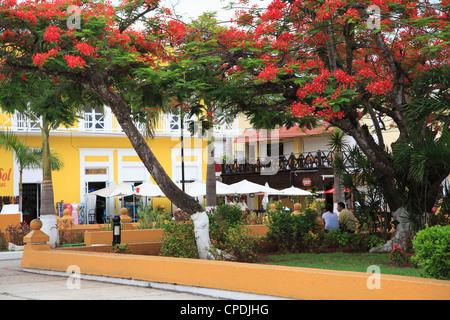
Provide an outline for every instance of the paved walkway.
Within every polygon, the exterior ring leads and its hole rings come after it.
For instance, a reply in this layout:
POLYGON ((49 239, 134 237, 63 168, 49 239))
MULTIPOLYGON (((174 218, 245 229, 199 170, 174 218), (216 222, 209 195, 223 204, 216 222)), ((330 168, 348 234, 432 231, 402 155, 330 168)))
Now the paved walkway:
MULTIPOLYGON (((15 259, 11 260, 0 260, 0 300, 217 300, 217 298, 197 294, 156 289, 154 288, 103 282, 81 279, 79 283, 79 289, 69 289, 68 284, 67 277, 26 272, 20 266, 20 259, 15 259)), ((74 284, 76 282, 70 282, 69 286, 74 284)))

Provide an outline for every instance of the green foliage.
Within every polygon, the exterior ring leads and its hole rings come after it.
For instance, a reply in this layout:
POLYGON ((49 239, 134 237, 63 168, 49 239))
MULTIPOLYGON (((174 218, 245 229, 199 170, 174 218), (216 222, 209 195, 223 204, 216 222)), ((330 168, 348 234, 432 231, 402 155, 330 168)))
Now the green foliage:
POLYGON ((26 235, 30 232, 31 232, 31 228, 27 222, 24 221, 17 225, 9 225, 5 230, 9 237, 9 242, 10 242, 18 246, 24 246, 23 237, 26 235))
POLYGON ((242 224, 228 229, 224 236, 223 240, 220 244, 217 240, 212 240, 211 252, 215 255, 217 260, 227 260, 243 262, 254 262, 258 261, 257 248, 259 244, 260 238, 251 234, 251 230, 247 229, 242 224))
POLYGON ((132 251, 128 246, 128 244, 124 243, 126 244, 117 244, 112 247, 112 249, 111 253, 115 253, 130 254, 132 253, 132 251))
POLYGON ((231 227, 239 225, 243 223, 243 217, 242 212, 238 207, 231 205, 226 204, 219 207, 218 208, 215 214, 215 218, 219 224, 224 224, 231 227))
POLYGON ((196 244, 196 239, 194 231, 194 227, 193 223, 190 218, 187 222, 179 222, 171 221, 163 225, 164 232, 162 239, 163 243, 161 247, 161 255, 166 256, 172 257, 191 258, 198 258, 198 250, 196 244))
POLYGON ((432 278, 450 280, 450 226, 439 226, 429 227, 417 233, 417 234, 413 241, 414 255, 412 259, 417 261, 418 266, 422 268, 421 276, 432 278))
POLYGON ((67 244, 73 244, 84 243, 84 236, 83 232, 79 231, 75 231, 73 228, 74 223, 71 221, 66 220, 62 220, 59 225, 58 227, 59 239, 59 243, 60 245, 67 244))
MULTIPOLYGON (((215 256, 219 260, 223 259, 244 262, 253 262, 257 260, 257 247, 261 238, 251 235, 250 230, 246 229, 243 224, 243 216, 241 211, 236 207, 229 205, 223 205, 218 207, 215 213, 208 214, 210 223, 209 227, 211 244, 211 251, 215 256)), ((194 230, 194 226, 191 219, 186 222, 179 222, 171 221, 163 226, 164 232, 162 239, 161 255, 165 256, 191 258, 198 258, 198 252, 194 230)))
POLYGON ((312 210, 304 210, 302 214, 296 215, 287 214, 278 210, 273 212, 268 212, 268 227, 269 229, 266 236, 268 241, 274 242, 278 243, 283 250, 304 250, 308 245, 310 237, 309 233, 314 230, 317 222, 315 212, 312 210))
POLYGON ((389 258, 391 259, 393 265, 401 267, 401 266, 405 266, 409 264, 410 262, 410 255, 409 250, 410 248, 406 246, 406 245, 402 247, 402 246, 395 244, 394 244, 392 249, 389 254, 389 258))
POLYGON ((244 223, 247 225, 260 225, 264 224, 265 214, 263 213, 258 213, 252 210, 244 219, 244 223))
MULTIPOLYGON (((352 233, 345 232, 339 229, 337 230, 331 230, 323 235, 318 241, 321 241, 327 247, 337 247, 341 250, 360 251, 367 251, 369 248, 368 242, 368 237, 360 234, 352 233)), ((371 243, 375 242, 379 245, 381 242, 372 237, 370 239, 371 243)))
POLYGON ((151 229, 155 228, 157 229, 162 228, 167 222, 171 220, 171 217, 169 213, 161 212, 160 210, 154 209, 150 206, 143 208, 142 201, 141 201, 138 207, 139 224, 137 226, 138 229, 151 229))
POLYGON ((244 262, 253 262, 257 260, 257 248, 260 238, 258 237, 252 236, 250 231, 244 227, 244 217, 241 210, 236 206, 225 204, 226 205, 219 206, 215 213, 209 214, 210 225, 211 251, 218 261, 224 259, 235 261, 244 262))
POLYGON ((7 250, 7 245, 5 233, 3 233, 0 229, 0 251, 4 251, 7 250))
POLYGON ((441 225, 445 226, 450 224, 450 188, 446 188, 445 194, 442 198, 438 200, 437 204, 432 210, 431 214, 428 219, 428 224, 431 226, 437 225, 441 225))

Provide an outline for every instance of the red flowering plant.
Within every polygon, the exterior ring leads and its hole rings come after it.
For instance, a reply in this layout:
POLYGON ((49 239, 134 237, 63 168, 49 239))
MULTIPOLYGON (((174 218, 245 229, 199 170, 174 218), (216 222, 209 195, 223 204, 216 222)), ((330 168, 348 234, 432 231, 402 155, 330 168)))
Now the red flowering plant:
POLYGON ((392 265, 399 266, 406 266, 410 264, 410 259, 411 253, 409 253, 409 249, 406 245, 402 247, 402 246, 397 244, 393 244, 393 248, 392 249, 389 253, 389 257, 392 262, 392 265))
MULTIPOLYGON (((48 80, 56 86, 66 86, 71 88, 65 92, 62 101, 76 101, 69 106, 72 110, 85 104, 83 99, 90 96, 96 105, 108 105, 116 116, 119 123, 149 171, 170 199, 179 206, 183 206, 189 214, 204 211, 200 205, 177 188, 163 169, 150 149, 144 137, 137 129, 135 122, 152 124, 157 114, 148 109, 157 107, 157 102, 170 100, 159 88, 158 83, 162 75, 160 67, 174 58, 173 50, 169 48, 170 41, 181 41, 180 32, 184 27, 167 18, 168 10, 159 6, 159 0, 124 0, 114 4, 108 1, 73 0, 31 1, 0 0, 0 75, 1 85, 5 90, 5 97, 11 100, 6 89, 13 87, 11 79, 19 75, 27 74, 28 83, 48 80)), ((47 113, 62 113, 62 103, 58 104, 48 98, 47 113)), ((19 104, 13 103, 13 109, 19 104)), ((50 214, 49 210, 42 214, 50 214)))
MULTIPOLYGON (((448 126, 450 97, 448 92, 450 73, 449 63, 450 57, 449 43, 446 38, 450 29, 448 22, 449 1, 433 2, 424 0, 352 1, 333 0, 323 1, 294 0, 290 1, 274 0, 265 8, 252 7, 238 10, 232 24, 228 27, 217 23, 213 17, 205 16, 192 25, 193 31, 185 34, 184 42, 177 42, 177 59, 166 68, 179 71, 178 79, 183 79, 183 89, 193 87, 199 97, 205 96, 213 97, 225 109, 235 113, 244 113, 255 128, 271 129, 280 126, 295 126, 311 128, 321 122, 337 127, 355 140, 361 152, 379 179, 378 187, 393 213, 405 207, 411 217, 420 217, 430 210, 438 193, 438 186, 450 171, 448 126), (399 131, 399 138, 391 150, 385 142, 384 132, 390 129, 390 123, 399 131), (434 155, 425 154, 424 144, 433 144, 434 155), (414 161, 418 158, 426 158, 431 161, 414 161), (434 172, 429 176, 423 172, 434 172)), ((248 1, 242 0, 239 5, 247 5, 248 1)))

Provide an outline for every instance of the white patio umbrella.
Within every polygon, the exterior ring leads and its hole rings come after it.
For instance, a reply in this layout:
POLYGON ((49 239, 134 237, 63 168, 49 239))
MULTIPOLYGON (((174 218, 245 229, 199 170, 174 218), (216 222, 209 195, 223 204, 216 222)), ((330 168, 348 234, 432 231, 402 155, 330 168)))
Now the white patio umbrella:
POLYGON ((145 182, 141 184, 136 186, 135 189, 136 195, 147 197, 165 197, 165 195, 162 191, 159 186, 153 183, 149 182, 145 182))
POLYGON ((262 204, 263 208, 265 208, 269 202, 268 194, 269 195, 285 195, 285 194, 281 192, 281 191, 270 187, 268 183, 266 182, 265 186, 267 191, 268 192, 264 192, 264 196, 262 200, 262 204))
POLYGON ((233 191, 230 185, 224 183, 220 181, 216 181, 216 194, 219 195, 224 195, 233 194, 233 191))
MULTIPOLYGON (((207 196, 206 195, 206 184, 199 181, 197 181, 186 185, 186 193, 193 197, 207 196)), ((223 195, 232 194, 234 193, 230 186, 226 184, 219 181, 216 181, 216 195, 223 195)), ((181 184, 177 183, 177 184, 181 190, 181 184)))
POLYGON ((312 193, 302 189, 292 186, 289 188, 288 188, 280 190, 284 195, 297 196, 305 196, 312 195, 312 193))
POLYGON ((134 195, 135 193, 132 189, 132 185, 130 184, 125 183, 121 183, 119 184, 114 186, 108 187, 94 191, 89 193, 89 195, 95 195, 105 197, 121 197, 125 196, 134 195))
POLYGON ((278 190, 266 186, 251 182, 245 179, 241 181, 230 185, 230 187, 233 192, 233 193, 240 194, 264 193, 272 194, 277 194, 278 190))

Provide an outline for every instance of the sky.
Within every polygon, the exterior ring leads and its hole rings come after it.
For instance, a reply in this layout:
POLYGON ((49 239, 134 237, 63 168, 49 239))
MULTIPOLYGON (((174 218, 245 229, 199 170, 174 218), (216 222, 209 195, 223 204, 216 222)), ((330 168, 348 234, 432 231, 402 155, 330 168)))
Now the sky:
MULTIPOLYGON (((231 0, 162 0, 161 3, 164 6, 174 10, 178 15, 182 15, 184 21, 189 20, 192 18, 196 18, 203 13, 208 11, 210 12, 217 11, 218 21, 229 21, 234 15, 233 10, 226 10, 221 8, 226 7, 231 0)), ((271 2, 270 0, 250 0, 250 4, 249 7, 254 4, 257 4, 262 7, 267 7, 267 4, 271 2)), ((233 1, 237 3, 237 0, 233 1)))

